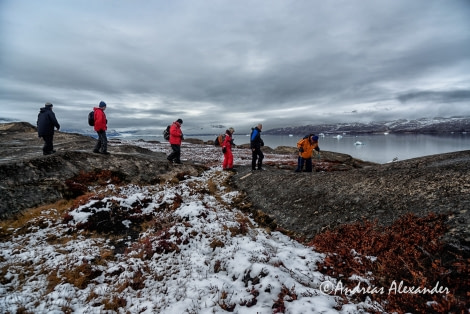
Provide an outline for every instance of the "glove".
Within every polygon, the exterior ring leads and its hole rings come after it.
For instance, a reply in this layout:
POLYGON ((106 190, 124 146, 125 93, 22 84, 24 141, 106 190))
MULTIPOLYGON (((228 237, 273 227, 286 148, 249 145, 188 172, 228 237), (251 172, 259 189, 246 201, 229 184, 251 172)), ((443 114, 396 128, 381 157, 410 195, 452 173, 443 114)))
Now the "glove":
POLYGON ((184 136, 185 135, 181 134, 181 140, 184 140, 184 136))
POLYGON ((223 153, 225 154, 227 150, 226 147, 223 147, 222 150, 223 153))
POLYGON ((317 147, 314 149, 318 152, 320 152, 320 148, 318 147, 317 147))
POLYGON ((300 153, 303 153, 304 151, 303 147, 300 147, 299 150, 300 153))

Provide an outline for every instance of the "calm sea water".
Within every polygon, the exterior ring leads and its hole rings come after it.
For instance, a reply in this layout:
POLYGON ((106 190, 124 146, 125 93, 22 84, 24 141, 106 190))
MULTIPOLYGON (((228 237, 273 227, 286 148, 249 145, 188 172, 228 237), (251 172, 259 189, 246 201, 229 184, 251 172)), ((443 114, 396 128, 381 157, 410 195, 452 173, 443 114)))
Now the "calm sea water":
MULTIPOLYGON (((319 138, 319 145, 322 150, 344 153, 362 160, 380 163, 386 163, 391 161, 395 158, 401 160, 449 152, 465 150, 470 150, 470 134, 455 133, 444 135, 406 134, 399 135, 395 134, 360 135, 362 136, 344 135, 338 136, 328 135, 319 138)), ((290 146, 295 147, 300 137, 296 136, 278 135, 262 135, 265 145, 274 148, 281 146, 290 146)), ((235 134, 234 140, 237 145, 249 143, 249 136, 235 134)), ((134 138, 124 137, 127 139, 162 140, 162 136, 144 137, 139 135, 134 138)), ((206 136, 192 135, 186 137, 198 138, 205 141, 210 140, 214 140, 216 136, 206 136)))

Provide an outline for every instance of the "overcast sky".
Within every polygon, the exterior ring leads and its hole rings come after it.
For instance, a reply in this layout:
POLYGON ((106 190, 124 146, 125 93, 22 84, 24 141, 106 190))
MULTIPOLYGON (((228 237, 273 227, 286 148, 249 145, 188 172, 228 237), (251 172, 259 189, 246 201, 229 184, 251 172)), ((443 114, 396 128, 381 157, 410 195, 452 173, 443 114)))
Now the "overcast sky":
POLYGON ((106 111, 110 129, 135 128, 162 128, 178 118, 184 119, 183 130, 187 133, 214 133, 210 125, 219 124, 247 133, 252 126, 261 121, 265 130, 276 127, 337 122, 363 122, 443 116, 470 115, 470 0, 364 0, 356 1, 344 0, 252 0, 124 1, 0 0, 0 118, 11 118, 35 124, 39 108, 50 102, 63 129, 87 127, 86 114, 103 99, 108 105, 106 111))

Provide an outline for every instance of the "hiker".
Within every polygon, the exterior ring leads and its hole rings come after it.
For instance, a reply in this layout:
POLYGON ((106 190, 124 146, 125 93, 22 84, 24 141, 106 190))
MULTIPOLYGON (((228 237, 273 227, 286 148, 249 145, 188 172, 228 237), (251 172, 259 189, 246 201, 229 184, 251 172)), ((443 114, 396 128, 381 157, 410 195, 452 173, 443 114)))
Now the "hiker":
POLYGON ((250 145, 252 152, 252 170, 256 170, 256 164, 258 168, 258 170, 264 170, 262 167, 262 163, 264 156, 263 152, 261 151, 261 147, 265 145, 261 137, 262 124, 258 124, 255 128, 252 128, 252 130, 250 138, 250 145))
POLYGON ((183 124, 183 120, 181 119, 177 119, 177 120, 173 122, 170 128, 170 134, 169 143, 171 144, 172 152, 167 158, 171 163, 182 164, 180 157, 181 155, 181 143, 184 138, 181 129, 181 125, 183 124))
POLYGON ((40 111, 38 115, 37 123, 38 137, 43 138, 44 142, 43 151, 43 155, 48 155, 52 154, 56 152, 53 148, 54 126, 58 130, 61 128, 56 118, 55 114, 52 110, 53 106, 51 103, 47 102, 44 107, 40 108, 40 111))
POLYGON ((222 164, 223 170, 233 171, 233 161, 232 146, 236 146, 235 145, 233 141, 233 136, 234 130, 232 127, 227 130, 226 129, 226 134, 223 142, 221 146, 222 146, 222 151, 224 155, 223 166, 222 164))
POLYGON ((100 101, 99 107, 93 107, 94 113, 94 130, 97 132, 98 138, 97 142, 93 151, 95 153, 100 153, 105 155, 109 155, 109 152, 107 150, 107 137, 106 133, 107 127, 107 120, 106 116, 104 112, 107 106, 104 101, 100 101))
POLYGON ((320 151, 318 144, 318 137, 313 134, 310 134, 297 142, 297 146, 299 151, 298 164, 297 168, 296 168, 295 172, 302 172, 304 166, 305 164, 305 172, 312 172, 312 159, 313 151, 320 151))

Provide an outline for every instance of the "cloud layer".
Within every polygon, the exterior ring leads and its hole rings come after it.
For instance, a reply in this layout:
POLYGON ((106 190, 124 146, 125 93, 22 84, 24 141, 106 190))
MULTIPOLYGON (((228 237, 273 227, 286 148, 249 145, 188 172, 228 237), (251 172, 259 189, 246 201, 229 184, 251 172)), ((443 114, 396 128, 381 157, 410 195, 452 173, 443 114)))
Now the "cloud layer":
POLYGON ((182 117, 187 133, 211 133, 211 125, 218 124, 244 129, 261 121, 267 129, 281 126, 337 122, 366 121, 439 116, 469 115, 470 83, 470 3, 466 0, 447 2, 430 0, 362 1, 287 1, 281 0, 243 1, 72 1, 21 1, 5 0, 0 3, 0 102, 3 117, 35 122, 38 110, 46 102, 52 102, 59 120, 64 128, 86 128, 86 113, 102 99, 108 103, 109 128, 163 128, 170 122, 182 117))

